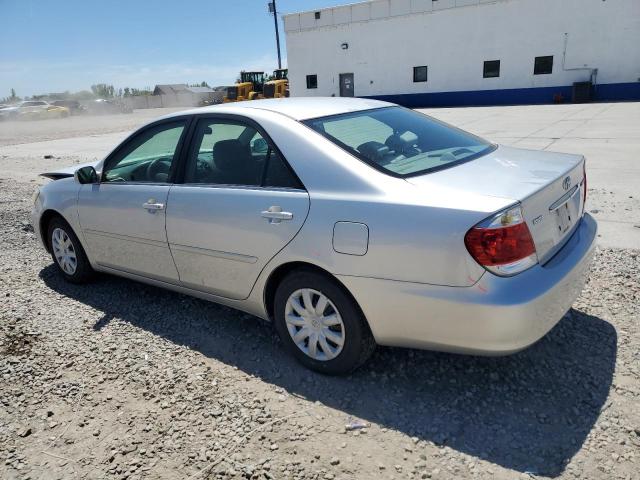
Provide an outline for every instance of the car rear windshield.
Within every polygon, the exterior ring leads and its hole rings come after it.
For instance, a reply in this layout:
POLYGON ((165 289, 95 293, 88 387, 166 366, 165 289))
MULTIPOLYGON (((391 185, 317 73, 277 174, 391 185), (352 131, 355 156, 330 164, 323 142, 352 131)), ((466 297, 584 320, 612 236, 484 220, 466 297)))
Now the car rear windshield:
POLYGON ((374 167, 394 176, 405 177, 418 175, 445 168, 474 159, 494 150, 495 146, 480 138, 420 113, 401 107, 386 107, 306 120, 304 123, 350 153, 374 167))

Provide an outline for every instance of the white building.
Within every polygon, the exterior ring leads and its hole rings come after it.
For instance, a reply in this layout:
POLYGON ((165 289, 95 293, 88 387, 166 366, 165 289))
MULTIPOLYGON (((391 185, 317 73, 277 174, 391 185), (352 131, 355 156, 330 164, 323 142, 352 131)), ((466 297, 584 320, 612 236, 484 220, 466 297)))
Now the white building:
POLYGON ((385 99, 409 106, 536 103, 571 101, 574 82, 593 82, 593 88, 585 90, 598 100, 640 100, 640 0, 374 0, 284 16, 291 96, 358 96, 385 99))

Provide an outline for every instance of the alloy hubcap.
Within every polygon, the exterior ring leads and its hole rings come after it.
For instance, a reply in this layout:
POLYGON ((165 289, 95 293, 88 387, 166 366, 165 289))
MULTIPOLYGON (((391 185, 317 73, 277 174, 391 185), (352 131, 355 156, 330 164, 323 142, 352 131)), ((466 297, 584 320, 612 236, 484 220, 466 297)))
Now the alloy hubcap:
POLYGON ((69 275, 73 275, 75 273, 77 266, 77 257, 71 240, 65 231, 59 228, 54 228, 52 235, 52 246, 55 258, 58 264, 63 271, 69 275))
POLYGON ((316 290, 306 288, 294 291, 288 298, 285 309, 285 320, 288 331, 296 346, 308 356, 316 360, 325 361, 333 359, 340 354, 344 345, 345 335, 345 329, 340 313, 328 297, 316 290))

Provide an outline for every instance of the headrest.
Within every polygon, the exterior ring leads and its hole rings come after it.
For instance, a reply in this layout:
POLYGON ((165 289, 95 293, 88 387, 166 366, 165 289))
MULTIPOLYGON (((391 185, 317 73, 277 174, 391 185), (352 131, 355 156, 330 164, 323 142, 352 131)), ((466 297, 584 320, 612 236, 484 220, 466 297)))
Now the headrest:
POLYGON ((250 160, 251 156, 250 152, 247 146, 243 145, 238 139, 230 139, 228 140, 222 140, 215 143, 213 149, 213 156, 216 167, 222 171, 226 171, 243 169, 246 163, 250 160))
POLYGON ((418 140, 418 136, 414 133, 410 131, 406 131, 401 134, 395 133, 387 138, 385 143, 389 148, 397 153, 401 153, 406 151, 408 149, 414 147, 418 140))
POLYGON ((385 155, 389 153, 390 150, 388 146, 379 142, 375 141, 369 141, 357 147, 357 151, 369 159, 374 162, 379 163, 383 160, 385 155))

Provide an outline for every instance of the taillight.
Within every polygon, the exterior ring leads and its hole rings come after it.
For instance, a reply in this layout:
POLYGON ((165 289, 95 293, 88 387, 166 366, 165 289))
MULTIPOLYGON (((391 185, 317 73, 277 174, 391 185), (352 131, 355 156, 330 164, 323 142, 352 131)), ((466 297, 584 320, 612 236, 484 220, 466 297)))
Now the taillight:
POLYGON ((493 273, 504 276, 510 276, 521 272, 529 268, 538 262, 535 246, 529 230, 524 220, 520 206, 515 206, 501 212, 470 229, 465 236, 465 244, 469 252, 478 263, 493 273))

